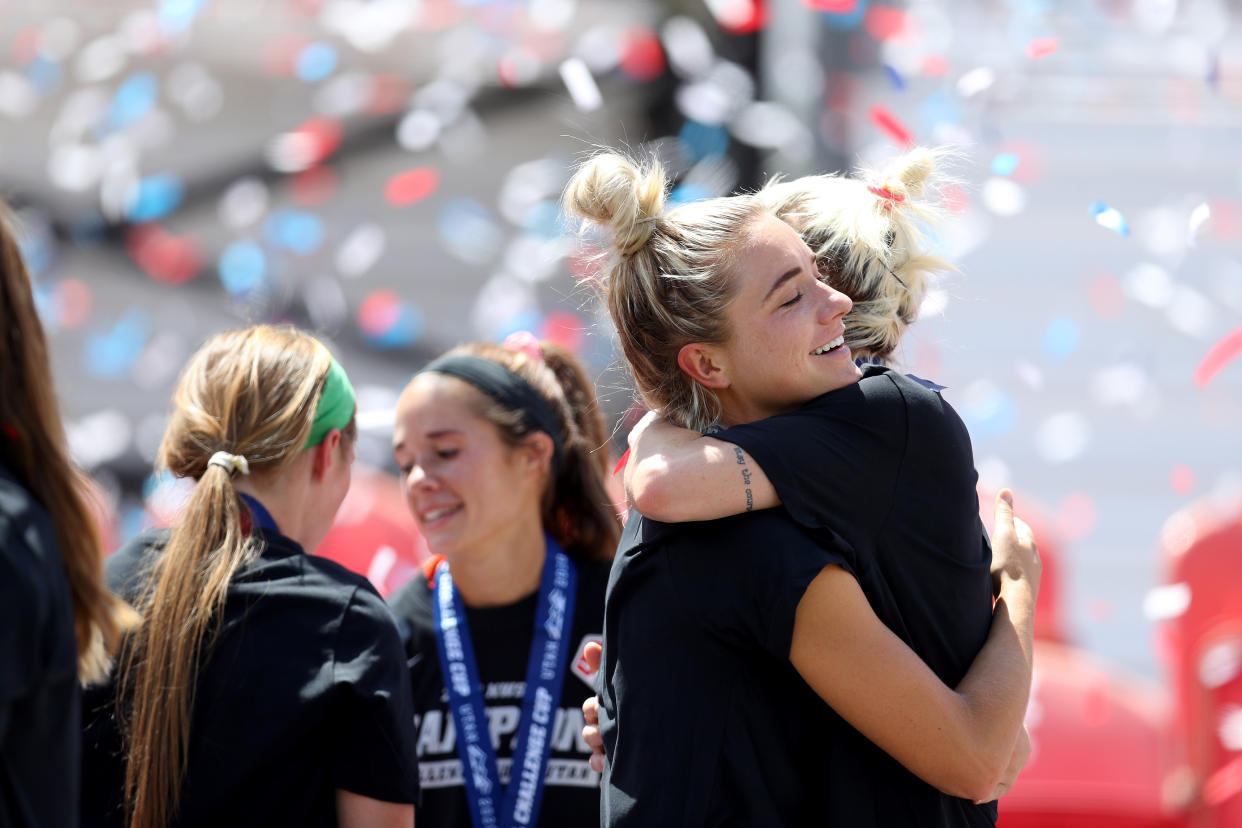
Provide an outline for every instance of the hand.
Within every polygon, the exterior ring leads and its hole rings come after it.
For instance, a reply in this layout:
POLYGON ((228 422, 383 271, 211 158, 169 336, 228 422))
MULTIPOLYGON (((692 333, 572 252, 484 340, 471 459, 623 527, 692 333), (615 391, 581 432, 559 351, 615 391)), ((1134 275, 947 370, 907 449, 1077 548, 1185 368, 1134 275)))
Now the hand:
POLYGON ((1042 566, 1033 532, 1027 524, 1013 515, 1012 491, 1003 488, 997 495, 995 507, 995 520, 992 538, 993 553, 991 570, 996 594, 1000 594, 1003 587, 1009 584, 1025 584, 1032 594, 1037 594, 1042 576, 1042 566))
MULTIPOLYGON (((584 716, 585 725, 582 731, 583 739, 592 749, 592 754, 588 760, 591 768, 597 772, 603 773, 605 754, 602 739, 598 726, 598 715, 599 701, 597 696, 591 696, 583 702, 582 708, 584 716)), ((598 671, 602 651, 602 647, 597 642, 591 642, 585 645, 583 654, 593 672, 598 671)))
POLYGON ((988 799, 974 803, 980 804, 997 800, 1011 789, 1018 776, 1030 759, 1031 751, 1031 740, 1027 729, 1024 725, 1020 732, 1008 765, 1004 773, 988 799))

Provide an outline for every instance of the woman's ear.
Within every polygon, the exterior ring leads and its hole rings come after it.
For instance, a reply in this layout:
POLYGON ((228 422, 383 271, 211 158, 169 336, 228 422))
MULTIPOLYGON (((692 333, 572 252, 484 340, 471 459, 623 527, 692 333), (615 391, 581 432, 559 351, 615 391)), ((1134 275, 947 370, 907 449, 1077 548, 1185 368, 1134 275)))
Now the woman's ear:
POLYGON ((312 477, 317 482, 322 482, 327 473, 335 462, 339 462, 336 451, 342 439, 342 432, 338 429, 331 429, 320 442, 312 448, 312 477))
POLYGON ((678 353, 677 362, 682 371, 693 380, 706 388, 715 389, 725 389, 731 384, 726 367, 717 351, 712 346, 701 343, 691 343, 682 347, 678 353))
POLYGON ((544 432, 532 432, 524 438, 519 448, 523 453, 523 458, 532 470, 539 471, 550 470, 554 451, 554 443, 552 438, 544 432))

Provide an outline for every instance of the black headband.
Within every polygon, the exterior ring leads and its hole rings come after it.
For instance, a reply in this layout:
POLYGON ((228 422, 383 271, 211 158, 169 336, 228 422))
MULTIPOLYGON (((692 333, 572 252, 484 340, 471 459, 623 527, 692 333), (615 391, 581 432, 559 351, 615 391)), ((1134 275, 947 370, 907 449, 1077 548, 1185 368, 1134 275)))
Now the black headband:
POLYGON ((519 411, 528 430, 542 432, 550 436, 554 447, 552 470, 554 479, 559 466, 564 442, 563 428, 546 398, 519 375, 494 361, 471 355, 446 355, 435 360, 417 373, 439 373, 455 377, 469 383, 510 410, 519 411))

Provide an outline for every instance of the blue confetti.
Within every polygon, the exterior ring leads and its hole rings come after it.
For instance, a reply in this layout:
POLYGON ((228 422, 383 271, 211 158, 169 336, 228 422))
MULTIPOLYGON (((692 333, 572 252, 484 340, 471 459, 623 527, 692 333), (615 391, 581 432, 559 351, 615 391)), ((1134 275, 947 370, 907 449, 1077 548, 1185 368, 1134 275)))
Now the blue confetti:
POLYGON ((823 11, 821 17, 827 25, 836 30, 845 31, 856 29, 861 25, 868 5, 868 0, 857 0, 855 8, 847 12, 823 11))
POLYGON ((306 82, 315 82, 325 79, 335 71, 338 63, 337 51, 332 45, 321 42, 314 42, 305 47, 300 54, 296 63, 295 72, 298 78, 306 82))
POLYGON ((179 206, 184 196, 184 187, 179 178, 170 174, 164 174, 144 178, 139 183, 134 197, 127 210, 127 217, 131 222, 139 223, 157 220, 169 214, 179 206))
POLYGON ((688 119, 679 132, 678 139, 688 152, 692 162, 696 162, 706 157, 722 155, 727 151, 730 144, 730 139, 727 129, 723 126, 718 125, 714 126, 688 119))
POLYGON ((1000 153, 993 158, 991 165, 991 171, 994 175, 1001 176, 1009 176, 1014 172, 1019 163, 1019 159, 1017 155, 1013 153, 1000 153))
POLYGON ((1090 215, 1102 226, 1115 232, 1121 236, 1126 237, 1131 233, 1124 216, 1117 210, 1109 206, 1104 201, 1096 201, 1089 208, 1090 215))
POLYGON ((190 27, 199 12, 205 4, 206 0, 162 0, 159 11, 159 21, 161 29, 166 33, 177 34, 184 32, 190 27))
POLYGON ((324 233, 322 221, 315 215, 307 211, 288 209, 280 209, 273 212, 266 221, 264 227, 267 240, 275 246, 286 249, 301 255, 308 255, 316 251, 322 244, 324 233))
POLYGON ((387 329, 378 334, 367 334, 364 330, 363 339, 371 346, 382 349, 404 347, 414 344, 422 337, 425 327, 424 315, 415 307, 406 302, 401 302, 395 319, 387 329))
POLYGON ((1067 317, 1057 317, 1052 320, 1045 329, 1043 337, 1043 349, 1046 355, 1055 360, 1062 361, 1071 356, 1077 348, 1081 338, 1080 329, 1074 321, 1067 317))
POLYGON ((696 184, 686 182, 676 187, 670 194, 668 198, 668 208, 671 209, 681 205, 711 197, 712 193, 705 188, 696 184))
POLYGON ((522 221, 523 230, 543 240, 552 240, 562 236, 566 229, 563 216, 557 201, 550 199, 543 199, 532 206, 524 215, 522 221))
POLYGON ((896 91, 904 91, 906 87, 906 82, 896 68, 889 64, 884 64, 883 68, 886 76, 896 91))
POLYGON ((118 88, 110 105, 105 121, 107 130, 116 130, 123 129, 139 120, 152 109, 158 96, 158 81, 155 75, 149 72, 141 72, 130 76, 118 88))
POLYGON ((989 438, 1002 436, 1013 429, 1017 421, 1017 406, 1012 396, 999 389, 993 389, 978 399, 968 400, 957 408, 973 439, 979 441, 989 438))
POLYGON ((545 317, 538 309, 529 308, 510 315, 490 332, 489 338, 495 341, 502 341, 511 334, 521 331, 538 331, 542 326, 545 317))
POLYGON ((244 295, 262 286, 265 280, 267 267, 266 257, 260 245, 250 240, 237 240, 228 245, 221 254, 218 264, 219 278, 230 295, 236 297, 244 295))
POLYGON ((131 308, 125 312, 112 329, 95 333, 87 337, 84 346, 84 364, 91 373, 102 378, 116 379, 124 376, 137 360, 150 337, 151 324, 145 312, 138 308, 131 308))
POLYGON ((498 224, 484 205, 470 198, 456 197, 446 202, 439 212, 438 227, 441 237, 447 249, 456 256, 470 263, 482 264, 493 256, 503 241, 504 235, 498 224))
POLYGON ((63 73, 59 64, 40 55, 34 58, 25 68, 26 79, 32 84, 41 95, 47 95, 55 91, 60 85, 63 77, 63 73))

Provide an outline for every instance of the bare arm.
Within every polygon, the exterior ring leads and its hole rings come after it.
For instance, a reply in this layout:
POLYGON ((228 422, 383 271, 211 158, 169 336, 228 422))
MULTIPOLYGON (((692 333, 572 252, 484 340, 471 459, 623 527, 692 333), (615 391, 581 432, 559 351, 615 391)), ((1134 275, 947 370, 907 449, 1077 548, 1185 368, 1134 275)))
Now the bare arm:
POLYGON ((413 828, 415 821, 414 805, 410 804, 395 803, 378 800, 338 788, 336 792, 336 807, 338 824, 343 828, 413 828))
POLYGON ((624 480, 628 498, 635 509, 648 517, 665 522, 682 522, 714 519, 757 509, 771 508, 781 504, 777 492, 760 467, 739 446, 672 425, 652 411, 632 429, 629 436, 630 454, 624 473, 624 480))
POLYGON ((1014 753, 1029 694, 1033 652, 1033 617, 1040 572, 1038 558, 1029 528, 1013 519, 1011 505, 998 498, 994 570, 1001 586, 988 638, 961 684, 950 690, 904 643, 876 617, 855 578, 837 566, 826 567, 809 586, 797 608, 790 660, 809 685, 847 721, 924 781, 949 794, 977 801, 988 799, 1000 783, 1014 753))

